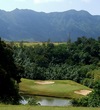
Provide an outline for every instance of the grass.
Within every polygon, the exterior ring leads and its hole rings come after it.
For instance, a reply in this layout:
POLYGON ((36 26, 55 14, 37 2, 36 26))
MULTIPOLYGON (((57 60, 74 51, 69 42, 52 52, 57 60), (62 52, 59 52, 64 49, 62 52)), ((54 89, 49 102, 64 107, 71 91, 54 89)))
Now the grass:
MULTIPOLYGON (((47 44, 47 42, 23 42, 23 45, 28 46, 33 46, 34 47, 36 45, 40 45, 44 44, 42 43, 47 44)), ((54 45, 63 44, 67 44, 67 42, 53 42, 54 45)), ((17 44, 18 45, 19 45, 18 41, 17 44)))
POLYGON ((59 97, 68 98, 72 98, 70 99, 82 97, 82 95, 76 94, 73 92, 77 90, 82 90, 87 89, 85 90, 89 90, 91 89, 87 87, 82 85, 70 80, 54 80, 55 83, 51 84, 47 84, 43 85, 34 83, 35 82, 34 80, 22 79, 22 81, 19 86, 20 86, 20 91, 24 94, 36 95, 47 96, 59 97))
MULTIPOLYGON (((26 46, 30 46, 34 47, 36 45, 42 45, 42 42, 23 42, 23 45, 26 46)), ((21 44, 17 42, 17 45, 21 44)))
MULTIPOLYGON (((22 82, 20 84, 20 91, 23 91, 24 95, 26 92, 27 94, 38 95, 56 96, 57 97, 65 97, 74 98, 72 97, 76 98, 81 96, 79 95, 74 94, 74 91, 77 90, 83 89, 87 89, 91 90, 90 89, 73 81, 67 80, 54 80, 55 83, 54 84, 46 85, 41 85, 33 83, 36 81, 34 80, 22 79, 22 82)), ((49 106, 51 107, 47 106, 37 106, 21 105, 7 105, 1 104, 0 106, 0 110, 100 110, 100 108, 84 107, 74 107, 68 106, 70 107, 65 106, 63 107, 49 106)))
POLYGON ((0 105, 0 110, 100 110, 100 108, 96 108, 84 107, 51 107, 45 106, 47 107, 43 106, 32 106, 24 105, 26 106, 21 105, 17 106, 18 105, 0 105))
MULTIPOLYGON (((37 45, 41 45, 44 44, 42 43, 47 44, 47 42, 28 42, 22 41, 23 45, 25 46, 29 46, 33 47, 37 45)), ((54 45, 62 44, 66 44, 66 42, 53 42, 54 45)), ((18 41, 12 43, 16 46, 20 46, 20 42, 16 42, 18 41)), ((7 45, 8 44, 11 43, 6 41, 7 45)))

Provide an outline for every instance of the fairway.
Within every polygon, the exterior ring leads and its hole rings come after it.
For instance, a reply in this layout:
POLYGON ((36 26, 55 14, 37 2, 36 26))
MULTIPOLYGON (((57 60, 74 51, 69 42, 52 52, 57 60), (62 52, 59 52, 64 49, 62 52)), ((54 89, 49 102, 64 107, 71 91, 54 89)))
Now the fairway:
POLYGON ((72 99, 75 98, 79 98, 83 96, 85 96, 80 94, 75 93, 75 91, 84 90, 91 90, 91 89, 87 87, 82 85, 70 80, 56 80, 44 81, 48 84, 43 84, 43 80, 41 84, 40 84, 36 82, 40 82, 38 81, 25 79, 21 79, 22 82, 19 84, 20 90, 21 93, 26 94, 44 96, 50 96, 55 97, 68 98, 72 99), (50 82, 50 84, 47 83, 50 82))

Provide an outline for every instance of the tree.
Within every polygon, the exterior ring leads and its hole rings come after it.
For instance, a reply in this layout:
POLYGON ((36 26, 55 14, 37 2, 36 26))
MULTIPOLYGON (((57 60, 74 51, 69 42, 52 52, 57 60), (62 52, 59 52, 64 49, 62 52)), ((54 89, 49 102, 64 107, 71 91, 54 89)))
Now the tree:
POLYGON ((18 83, 20 82, 20 78, 18 73, 21 72, 22 72, 24 71, 20 69, 18 65, 15 65, 13 57, 13 53, 12 49, 9 45, 5 44, 0 38, 0 89, 1 87, 0 92, 0 102, 2 102, 8 104, 8 103, 15 104, 19 104, 19 102, 20 98, 21 98, 19 94, 18 83))
POLYGON ((88 99, 88 106, 96 107, 100 107, 100 80, 97 80, 97 82, 96 80, 93 88, 95 90, 93 92, 89 94, 88 99))

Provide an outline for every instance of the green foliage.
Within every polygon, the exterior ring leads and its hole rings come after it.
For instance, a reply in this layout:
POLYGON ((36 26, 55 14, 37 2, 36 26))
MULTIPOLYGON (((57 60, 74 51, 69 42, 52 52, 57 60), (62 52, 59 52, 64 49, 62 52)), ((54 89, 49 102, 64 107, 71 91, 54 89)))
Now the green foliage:
POLYGON ((20 82, 20 77, 18 73, 22 71, 20 69, 16 64, 15 66, 14 60, 12 54, 13 56, 13 53, 12 48, 8 45, 6 45, 0 38, 0 89, 1 87, 0 92, 0 102, 2 102, 7 104, 11 103, 9 104, 19 104, 20 96, 18 92, 19 92, 18 89, 19 91, 18 87, 18 83, 20 82))
POLYGON ((93 89, 94 89, 92 93, 89 94, 89 95, 78 100, 73 100, 72 102, 74 106, 79 106, 92 107, 100 107, 100 80, 99 80, 95 82, 93 89))
POLYGON ((41 104, 37 103, 36 99, 32 98, 29 98, 28 100, 28 104, 31 105, 39 105, 41 104))
POLYGON ((82 83, 87 86, 91 88, 94 86, 94 80, 89 78, 85 78, 82 83))
POLYGON ((92 75, 91 71, 95 69, 99 68, 100 54, 100 44, 99 40, 96 40, 92 38, 80 37, 82 38, 78 38, 77 41, 73 42, 68 42, 56 45, 49 41, 46 43, 36 45, 32 46, 27 46, 23 45, 23 42, 20 43, 20 46, 13 46, 14 55, 13 56, 17 65, 21 65, 21 67, 23 67, 25 71, 23 74, 21 71, 20 76, 22 77, 32 79, 44 79, 42 80, 49 79, 68 79, 73 80, 77 82, 82 83, 90 87, 93 87, 94 83, 94 79, 98 79, 97 78, 93 78, 92 75), (90 71, 90 74, 86 74, 89 73, 90 71))
MULTIPOLYGON (((72 80, 85 85, 94 89, 92 93, 89 94, 89 95, 78 100, 73 100, 73 104, 76 106, 83 106, 96 107, 100 107, 100 90, 97 88, 100 88, 99 86, 100 86, 98 81, 100 78, 100 65, 99 67, 100 59, 100 43, 99 39, 97 40, 96 40, 92 38, 80 37, 82 38, 78 38, 77 41, 73 42, 68 42, 63 44, 55 45, 49 41, 40 45, 39 44, 34 46, 35 47, 29 46, 27 46, 23 45, 23 41, 20 45, 21 46, 13 46, 13 50, 14 52, 13 56, 15 60, 16 65, 20 65, 24 68, 25 72, 20 72, 20 76, 24 78, 35 79, 39 79, 44 80, 48 79, 59 80, 72 80)), ((3 69, 0 70, 1 71, 5 74, 6 74, 6 71, 3 69)), ((30 101, 30 104, 33 104, 34 101, 30 101)), ((37 88, 37 86, 35 87, 34 85, 34 88, 37 88)), ((48 89, 50 92, 49 88, 48 89)))

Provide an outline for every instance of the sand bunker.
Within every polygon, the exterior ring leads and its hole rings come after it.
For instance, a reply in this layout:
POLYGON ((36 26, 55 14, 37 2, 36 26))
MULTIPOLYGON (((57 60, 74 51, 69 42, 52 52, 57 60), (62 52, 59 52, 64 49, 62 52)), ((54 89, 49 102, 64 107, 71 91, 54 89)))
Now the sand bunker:
POLYGON ((52 84, 56 82, 52 81, 36 81, 33 83, 40 84, 52 84))
POLYGON ((87 95, 91 92, 93 91, 87 90, 77 90, 79 91, 74 91, 74 93, 79 94, 86 96, 87 95))

